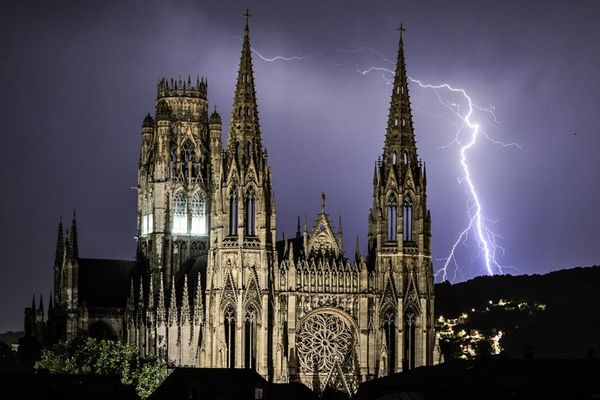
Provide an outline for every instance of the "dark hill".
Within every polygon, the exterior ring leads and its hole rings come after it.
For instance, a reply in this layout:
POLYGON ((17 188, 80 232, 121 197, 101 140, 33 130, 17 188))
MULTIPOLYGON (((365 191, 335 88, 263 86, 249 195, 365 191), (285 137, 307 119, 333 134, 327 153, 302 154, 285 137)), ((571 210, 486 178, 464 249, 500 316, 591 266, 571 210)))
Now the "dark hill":
POLYGON ((594 350, 596 356, 600 355, 600 266, 555 271, 544 275, 498 276, 490 276, 478 277, 468 281, 456 284, 446 282, 435 285, 436 301, 436 317, 456 318, 465 312, 469 315, 468 320, 460 328, 468 331, 478 329, 485 331, 502 330, 506 333, 502 340, 505 355, 512 357, 523 356, 525 348, 533 350, 536 357, 556 357, 579 358, 589 356, 594 350), (501 299, 509 303, 501 307, 498 304, 501 299))

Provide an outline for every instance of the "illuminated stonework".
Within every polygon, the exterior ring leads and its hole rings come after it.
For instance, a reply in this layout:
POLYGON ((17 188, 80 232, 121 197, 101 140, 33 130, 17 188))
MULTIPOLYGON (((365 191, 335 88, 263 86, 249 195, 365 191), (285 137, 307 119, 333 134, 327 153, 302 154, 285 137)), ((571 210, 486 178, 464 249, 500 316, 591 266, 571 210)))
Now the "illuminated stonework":
POLYGON ((368 215, 367 254, 361 254, 358 244, 352 255, 345 251, 341 218, 335 228, 326 210, 325 194, 311 227, 307 217, 302 228, 300 219, 295 234, 277 240, 275 197, 271 170, 260 128, 248 25, 246 25, 229 127, 225 144, 220 114, 209 109, 206 80, 161 80, 158 84, 155 112, 143 119, 137 189, 137 261, 78 259, 76 221, 67 240, 60 227, 55 270, 53 325, 58 336, 71 337, 81 333, 118 338, 138 347, 142 356, 158 357, 173 367, 250 368, 274 382, 298 381, 320 392, 330 386, 351 394, 359 382, 433 363, 435 343, 433 316, 433 269, 431 255, 431 219, 427 205, 427 180, 424 166, 418 156, 411 112, 402 41, 399 48, 383 151, 374 166, 373 182, 351 182, 358 189, 373 186, 373 202, 368 215), (98 287, 99 282, 110 282, 111 287, 98 287))
POLYGON ((348 365, 351 365, 353 349, 353 338, 351 330, 341 318, 333 313, 325 312, 314 314, 305 320, 297 336, 297 351, 301 366, 302 372, 324 373, 328 373, 333 370, 337 361, 345 372, 348 365))

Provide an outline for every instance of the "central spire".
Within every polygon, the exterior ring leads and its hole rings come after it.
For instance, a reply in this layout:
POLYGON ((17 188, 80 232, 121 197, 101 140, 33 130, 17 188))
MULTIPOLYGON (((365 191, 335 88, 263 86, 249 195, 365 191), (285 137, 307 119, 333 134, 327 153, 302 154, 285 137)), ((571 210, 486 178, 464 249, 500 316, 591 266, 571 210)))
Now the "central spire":
POLYGON ((384 161, 389 164, 393 164, 400 160, 407 162, 416 163, 416 149, 408 85, 408 79, 405 61, 403 43, 403 33, 405 30, 402 23, 398 29, 400 33, 399 48, 397 57, 393 88, 390 105, 384 149, 384 161))
POLYGON ((256 140, 260 141, 260 131, 256 99, 256 95, 254 83, 248 20, 250 15, 247 9, 243 16, 245 20, 243 43, 239 68, 232 110, 232 114, 229 139, 230 142, 237 142, 243 140, 256 140))

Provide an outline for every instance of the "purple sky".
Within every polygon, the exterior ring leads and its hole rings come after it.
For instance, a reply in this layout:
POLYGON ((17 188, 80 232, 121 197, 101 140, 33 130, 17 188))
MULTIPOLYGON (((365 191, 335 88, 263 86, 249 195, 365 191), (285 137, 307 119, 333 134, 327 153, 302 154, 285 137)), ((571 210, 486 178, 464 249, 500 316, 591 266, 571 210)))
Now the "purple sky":
MULTIPOLYGON (((445 82, 465 89, 479 107, 492 107, 501 125, 493 125, 490 114, 478 110, 473 117, 495 140, 519 143, 521 150, 479 140, 467 156, 484 211, 506 250, 499 262, 519 268, 508 273, 542 273, 557 268, 600 264, 600 171, 598 160, 600 145, 600 30, 598 1, 359 1, 180 1, 102 1, 94 2, 5 0, 0 13, 0 121, 3 194, 0 201, 2 276, 0 283, 0 331, 22 329, 22 309, 31 302, 32 293, 49 293, 58 216, 69 218, 73 207, 78 211, 81 256, 132 259, 135 253, 135 186, 141 123, 145 114, 153 111, 157 79, 200 74, 208 78, 210 107, 216 105, 227 128, 240 52, 244 8, 251 8, 251 45, 264 56, 307 56, 299 60, 266 62, 253 55, 263 138, 274 174, 278 235, 295 233, 296 215, 308 214, 311 222, 320 207, 320 192, 327 192, 327 208, 337 226, 337 216, 342 214, 346 248, 352 253, 357 234, 365 250, 368 210, 371 206, 373 164, 382 151, 391 88, 379 71, 363 75, 356 71, 373 67, 394 68, 366 46, 395 61, 400 21, 404 23, 408 73, 414 78, 433 85, 445 82)), ((432 211, 434 268, 438 270, 458 234, 467 224, 465 184, 460 184, 459 144, 443 148, 453 140, 461 121, 438 102, 435 92, 412 85, 411 96, 420 158, 427 162, 429 207, 432 211)), ((481 254, 471 236, 457 254, 460 280, 484 273, 481 254)), ((462 101, 440 90, 445 100, 462 101)), ((464 144, 468 130, 459 136, 464 144)))

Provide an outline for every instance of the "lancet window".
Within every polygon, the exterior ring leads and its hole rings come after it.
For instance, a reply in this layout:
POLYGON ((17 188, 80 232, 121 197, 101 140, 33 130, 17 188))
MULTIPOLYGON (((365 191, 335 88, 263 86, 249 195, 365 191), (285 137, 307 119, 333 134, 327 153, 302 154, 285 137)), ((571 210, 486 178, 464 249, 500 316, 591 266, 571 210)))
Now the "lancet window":
POLYGON ((191 208, 191 235, 204 235, 207 233, 206 212, 206 203, 203 195, 199 191, 192 197, 191 208))
POLYGON ((182 191, 178 191, 175 195, 174 199, 173 228, 173 233, 186 234, 188 233, 187 225, 188 221, 187 210, 187 199, 182 191))
POLYGON ((387 237, 388 241, 396 241, 397 213, 397 204, 395 196, 391 195, 388 200, 387 215, 387 229, 388 227, 387 237))

